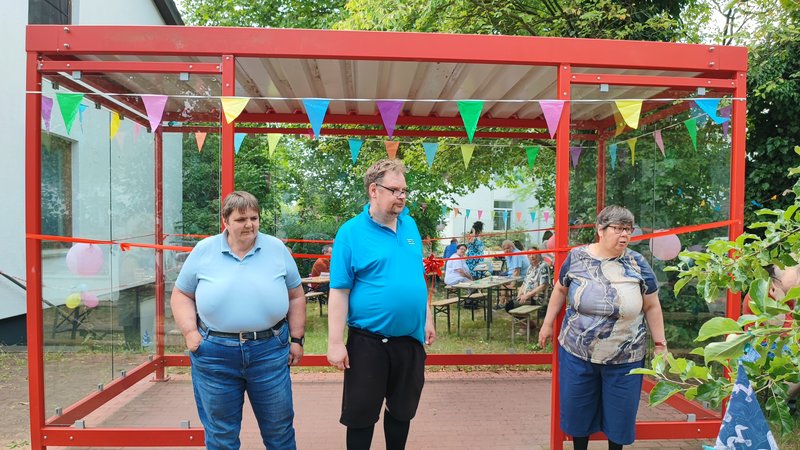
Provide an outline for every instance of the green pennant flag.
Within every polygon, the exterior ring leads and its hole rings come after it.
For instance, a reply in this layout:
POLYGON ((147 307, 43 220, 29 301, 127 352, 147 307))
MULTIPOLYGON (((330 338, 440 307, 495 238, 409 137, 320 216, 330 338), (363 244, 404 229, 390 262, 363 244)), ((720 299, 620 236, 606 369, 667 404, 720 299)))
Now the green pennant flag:
POLYGON ((463 160, 464 162, 465 168, 468 168, 469 163, 473 155, 474 147, 475 149, 475 144, 462 144, 461 147, 463 160))
POLYGON ((694 150, 697 151, 697 127, 696 118, 692 118, 685 121, 684 123, 686 127, 691 138, 694 150))
POLYGON ((66 128, 67 134, 69 134, 81 102, 85 94, 75 93, 56 93, 56 97, 58 102, 60 111, 66 128))
POLYGON ((465 100, 463 101, 458 101, 458 108, 464 124, 470 144, 472 142, 479 118, 481 114, 484 102, 481 100, 465 100))
POLYGON ((533 146, 531 147, 526 147, 525 149, 527 154, 528 160, 529 168, 533 168, 534 165, 539 152, 540 148, 539 146, 533 146))

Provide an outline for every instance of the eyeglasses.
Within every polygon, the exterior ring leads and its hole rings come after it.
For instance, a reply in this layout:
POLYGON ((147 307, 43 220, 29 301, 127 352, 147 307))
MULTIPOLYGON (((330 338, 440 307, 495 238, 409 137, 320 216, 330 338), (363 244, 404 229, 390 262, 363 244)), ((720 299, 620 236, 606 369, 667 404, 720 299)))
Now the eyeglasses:
POLYGON ((408 198, 410 195, 410 191, 406 190, 386 187, 379 183, 375 183, 376 185, 385 189, 391 192, 394 197, 399 198, 403 197, 408 198))
POLYGON ((626 226, 609 225, 605 228, 609 228, 612 229, 615 233, 616 234, 620 235, 624 232, 630 235, 632 234, 634 230, 632 227, 626 226))

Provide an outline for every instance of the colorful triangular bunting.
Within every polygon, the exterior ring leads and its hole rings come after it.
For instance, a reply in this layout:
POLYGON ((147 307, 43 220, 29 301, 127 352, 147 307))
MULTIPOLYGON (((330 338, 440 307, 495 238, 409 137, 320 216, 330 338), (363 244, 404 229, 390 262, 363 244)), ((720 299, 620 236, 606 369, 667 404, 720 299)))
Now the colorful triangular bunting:
POLYGON ((482 111, 484 102, 481 100, 463 100, 458 102, 458 107, 470 144, 473 140, 474 134, 482 111))
POLYGON ((609 145, 609 155, 612 168, 612 170, 615 170, 617 161, 618 144, 614 143, 609 145))
POLYGON ((277 133, 267 133, 268 146, 269 152, 269 156, 272 157, 277 146, 283 134, 277 133))
POLYGON ((631 165, 635 165, 635 150, 638 138, 634 137, 635 138, 630 138, 627 142, 629 146, 631 154, 631 165))
POLYGON ((539 104, 544 116, 551 139, 555 136, 563 112, 564 100, 547 100, 545 101, 539 101, 539 104))
POLYGON ((691 138, 694 150, 697 151, 697 124, 695 118, 692 118, 685 121, 684 123, 691 138))
POLYGON ((426 157, 429 167, 432 167, 434 160, 438 147, 438 143, 432 143, 425 142, 423 145, 426 157))
POLYGON ((577 168, 578 162, 582 152, 582 147, 578 146, 570 148, 570 152, 571 160, 573 168, 577 168))
POLYGON ((462 157, 464 162, 465 168, 468 168, 470 160, 471 160, 475 146, 475 144, 461 144, 462 157))
POLYGON ((532 147, 527 147, 525 148, 527 155, 528 160, 529 168, 533 168, 534 165, 538 155, 540 148, 539 146, 530 146, 532 147))
POLYGON ((109 129, 110 139, 113 140, 119 130, 121 123, 120 117, 118 113, 111 111, 110 131, 109 129))
POLYGON ((240 150, 242 144, 244 140, 247 135, 247 133, 235 133, 234 142, 235 155, 236 154, 238 154, 240 150))
POLYGON ((348 140, 349 147, 351 154, 351 158, 355 166, 356 161, 362 147, 363 141, 359 139, 354 139, 352 138, 348 140))
POLYGON ((721 99, 717 98, 706 98, 702 99, 693 99, 694 103, 704 112, 717 124, 721 124, 728 121, 730 118, 723 117, 717 114, 717 109, 719 105, 721 99))
POLYGON ((661 152, 662 153, 662 157, 665 157, 665 151, 662 134, 662 131, 659 129, 654 132, 654 139, 657 146, 661 152))
POLYGON ((303 99, 303 103, 313 131, 316 138, 319 138, 322 124, 328 108, 329 103, 329 99, 303 99))
POLYGON ((141 98, 148 116, 148 120, 150 124, 150 128, 151 132, 155 132, 157 128, 160 124, 162 119, 168 96, 164 95, 142 95, 141 98))
POLYGON ((625 122, 630 128, 635 129, 638 127, 642 104, 642 100, 616 100, 615 102, 620 114, 625 122))
POLYGON ((56 97, 62 117, 63 118, 67 134, 71 133, 71 128, 78 110, 78 106, 81 102, 84 96, 83 94, 77 93, 56 93, 56 97))
POLYGON ((388 141, 384 141, 385 146, 389 159, 395 159, 399 146, 399 141, 390 141, 386 140, 388 141))
POLYGON ((221 97, 221 101, 223 112, 225 117, 226 123, 230 124, 239 116, 246 106, 250 99, 247 97, 221 97))
POLYGON ((46 96, 41 96, 41 117, 44 122, 45 128, 48 132, 50 129, 53 103, 53 99, 46 96))
POLYGON ((377 101, 376 103, 389 138, 392 139, 393 134, 399 114, 402 109, 403 103, 402 101, 377 101))
POLYGON ((198 152, 201 152, 206 138, 207 133, 205 132, 196 132, 195 135, 195 139, 197 144, 198 150, 198 152))

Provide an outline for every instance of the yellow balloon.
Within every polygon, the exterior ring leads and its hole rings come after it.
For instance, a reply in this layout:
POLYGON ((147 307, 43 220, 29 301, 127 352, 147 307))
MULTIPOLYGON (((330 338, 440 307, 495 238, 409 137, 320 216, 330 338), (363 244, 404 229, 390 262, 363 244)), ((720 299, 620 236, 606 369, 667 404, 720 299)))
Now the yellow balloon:
POLYGON ((65 303, 68 308, 73 309, 79 306, 81 301, 81 298, 79 293, 73 293, 66 297, 66 303, 65 303))

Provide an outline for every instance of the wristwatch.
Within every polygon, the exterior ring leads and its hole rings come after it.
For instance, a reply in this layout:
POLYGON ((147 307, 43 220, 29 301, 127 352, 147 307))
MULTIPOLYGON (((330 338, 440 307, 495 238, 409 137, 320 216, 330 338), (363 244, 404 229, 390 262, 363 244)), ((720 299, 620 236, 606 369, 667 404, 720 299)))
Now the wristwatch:
POLYGON ((665 340, 661 340, 663 341, 656 341, 654 342, 655 346, 662 347, 667 347, 667 341, 665 340))
POLYGON ((295 343, 300 345, 301 347, 304 346, 305 337, 303 336, 302 336, 299 338, 291 337, 290 340, 291 343, 295 343))

